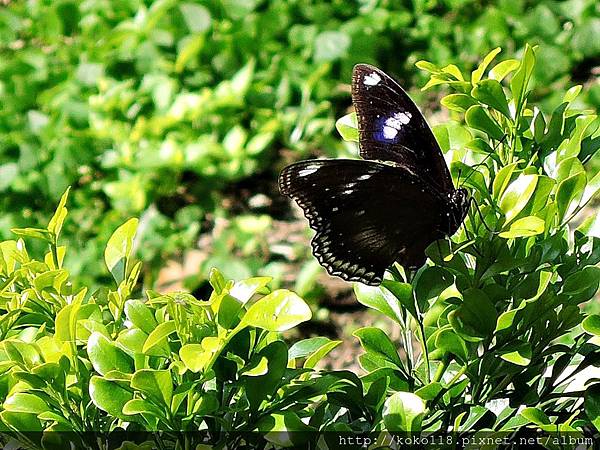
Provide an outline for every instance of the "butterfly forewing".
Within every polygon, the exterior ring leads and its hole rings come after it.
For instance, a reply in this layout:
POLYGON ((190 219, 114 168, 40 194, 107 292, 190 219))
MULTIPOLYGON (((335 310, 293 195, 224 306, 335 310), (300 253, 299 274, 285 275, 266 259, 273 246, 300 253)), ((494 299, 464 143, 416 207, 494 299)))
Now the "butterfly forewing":
POLYGON ((450 175, 437 141, 418 108, 398 83, 378 68, 364 64, 359 64, 354 67, 352 82, 352 97, 358 120, 360 154, 363 159, 394 162, 409 168, 442 192, 450 192, 454 189, 450 175))
POLYGON ((443 237, 447 222, 443 198, 426 186, 420 178, 409 170, 373 161, 339 159, 335 160, 310 160, 294 164, 285 168, 280 177, 279 184, 282 193, 294 199, 303 210, 316 234, 312 241, 313 253, 330 274, 339 276, 347 280, 376 285, 381 282, 385 269, 397 261, 407 267, 418 267, 425 261, 424 250, 435 239, 443 237))

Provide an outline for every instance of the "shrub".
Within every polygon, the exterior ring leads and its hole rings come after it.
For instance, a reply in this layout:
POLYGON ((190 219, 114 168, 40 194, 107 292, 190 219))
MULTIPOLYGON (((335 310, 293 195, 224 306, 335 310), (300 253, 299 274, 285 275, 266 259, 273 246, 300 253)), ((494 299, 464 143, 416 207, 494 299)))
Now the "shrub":
MULTIPOLYGON (((77 445, 99 446, 115 430, 142 431, 142 440, 155 439, 163 447, 223 444, 228 438, 255 448, 267 445, 339 445, 339 436, 359 434, 384 438, 388 432, 472 435, 476 431, 506 437, 531 429, 580 435, 600 428, 600 384, 594 378, 573 390, 572 380, 587 368, 599 365, 599 317, 580 308, 594 296, 600 283, 598 221, 594 214, 575 226, 573 220, 598 191, 600 175, 588 176, 585 166, 599 146, 597 117, 572 106, 580 87, 571 88, 549 117, 533 106, 529 99, 536 51, 528 46, 521 60, 505 60, 489 69, 497 49, 466 79, 457 67, 418 63, 432 75, 429 85, 444 84, 454 91, 442 101, 467 123, 451 122, 435 128, 457 182, 469 187, 477 204, 454 239, 435 243, 428 249, 429 263, 414 274, 394 265, 381 287, 354 286, 360 302, 386 315, 402 329, 403 351, 379 328, 365 327, 354 332, 365 352, 358 358, 366 374, 361 377, 347 371, 315 370, 316 364, 340 342, 317 336, 288 345, 279 334, 312 317, 304 300, 287 290, 270 290, 268 277, 229 282, 215 269, 209 275, 212 293, 202 300, 185 293, 160 294, 149 289, 142 298, 138 283, 142 265, 131 257, 138 219, 128 220, 109 237, 103 257, 115 284, 92 293, 65 269, 66 247, 58 244, 66 213, 67 191, 46 228, 14 228, 19 239, 0 242, 0 386, 2 431, 33 444, 65 449, 67 438, 77 445), (38 260, 29 255, 24 238, 50 247, 38 260)), ((343 119, 340 128, 346 137, 356 138, 351 118, 343 119)))
MULTIPOLYGON (((580 308, 596 294, 600 280, 600 243, 597 214, 584 215, 582 223, 574 220, 600 190, 600 174, 586 171, 585 165, 600 147, 597 115, 572 106, 582 86, 572 87, 550 115, 545 115, 529 100, 536 63, 536 49, 527 47, 521 60, 508 59, 491 66, 500 49, 493 50, 467 78, 453 65, 441 68, 424 60, 416 64, 431 74, 426 88, 443 84, 452 91, 441 102, 466 123, 450 122, 434 129, 438 140, 451 161, 451 171, 457 183, 469 187, 475 203, 453 241, 434 242, 427 251, 431 262, 414 273, 407 273, 398 265, 380 287, 354 286, 358 301, 388 316, 401 327, 406 358, 400 358, 392 341, 379 329, 366 327, 355 332, 365 351, 359 359, 370 380, 382 379, 390 391, 399 391, 386 399, 387 409, 409 401, 408 409, 419 405, 419 429, 427 431, 485 429, 500 433, 511 433, 524 427, 536 427, 546 431, 581 432, 599 424, 598 395, 600 385, 593 379, 574 388, 571 381, 587 368, 600 365, 598 316, 584 313, 580 308), (403 391, 414 393, 417 397, 408 398, 403 391)), ((350 139, 356 138, 352 117, 340 120, 340 130, 350 139)), ((384 421, 387 428, 404 429, 405 423, 384 421)))

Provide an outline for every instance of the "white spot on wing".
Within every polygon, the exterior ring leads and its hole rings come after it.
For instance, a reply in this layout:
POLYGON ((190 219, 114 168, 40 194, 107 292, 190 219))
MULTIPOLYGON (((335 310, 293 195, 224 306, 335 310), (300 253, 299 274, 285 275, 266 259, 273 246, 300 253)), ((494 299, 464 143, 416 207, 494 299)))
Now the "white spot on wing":
POLYGON ((387 125, 383 127, 383 137, 390 140, 395 138, 398 132, 398 129, 387 125))
POLYGON ((318 166, 307 166, 307 167, 303 169, 298 172, 298 176, 302 177, 305 176, 309 175, 317 171, 318 170, 318 166))
POLYGON ((402 127, 410 122, 412 116, 410 112, 397 112, 392 116, 386 119, 383 125, 382 133, 384 139, 391 140, 395 138, 402 127))
POLYGON ((373 72, 370 74, 365 75, 363 81, 365 85, 370 86, 374 86, 378 84, 381 80, 381 79, 380 75, 375 72, 373 72))
POLYGON ((372 175, 366 174, 367 175, 362 175, 356 179, 360 180, 365 180, 369 179, 372 175))

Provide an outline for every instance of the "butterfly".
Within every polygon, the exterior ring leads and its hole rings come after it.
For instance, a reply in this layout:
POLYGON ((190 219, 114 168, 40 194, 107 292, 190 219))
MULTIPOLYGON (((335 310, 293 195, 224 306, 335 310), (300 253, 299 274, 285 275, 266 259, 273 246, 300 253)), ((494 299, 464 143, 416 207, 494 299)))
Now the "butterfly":
POLYGON ((396 262, 409 269, 421 267, 426 261, 425 250, 432 242, 455 233, 461 225, 469 208, 469 194, 464 188, 455 189, 441 150, 431 130, 418 108, 397 82, 381 70, 371 65, 359 64, 354 67, 352 79, 352 99, 358 122, 360 159, 307 160, 288 165, 281 173, 279 179, 280 192, 296 201, 316 233, 311 243, 314 255, 329 274, 370 285, 378 285, 382 282, 385 270, 396 262))

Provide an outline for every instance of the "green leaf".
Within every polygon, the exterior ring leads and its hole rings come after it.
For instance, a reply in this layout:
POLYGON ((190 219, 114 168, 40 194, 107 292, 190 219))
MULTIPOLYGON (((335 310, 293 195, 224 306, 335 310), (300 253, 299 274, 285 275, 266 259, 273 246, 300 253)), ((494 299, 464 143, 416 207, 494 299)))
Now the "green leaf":
POLYGON ((39 397, 33 394, 22 392, 17 392, 7 397, 3 404, 4 410, 12 412, 24 413, 39 414, 50 410, 50 409, 46 402, 39 397))
POLYGON ((515 59, 508 59, 499 63, 492 68, 489 73, 489 78, 500 82, 508 75, 514 71, 520 66, 520 62, 515 59))
POLYGON ((257 428, 268 442, 274 444, 275 448, 293 447, 302 446, 316 430, 314 427, 305 424, 294 411, 285 411, 280 413, 272 413, 261 418, 257 424, 257 428))
POLYGON ((532 352, 531 345, 527 342, 518 342, 508 346, 504 348, 499 351, 499 356, 504 360, 511 363, 521 366, 528 366, 531 360, 532 352))
POLYGON ((264 357, 262 357, 256 361, 247 368, 239 372, 240 376, 258 376, 265 375, 268 371, 268 360, 264 357))
POLYGON ((181 42, 175 63, 175 72, 182 72, 190 62, 194 61, 204 46, 206 39, 203 34, 195 34, 187 37, 181 42))
POLYGON ((150 349, 162 342, 171 334, 176 331, 176 326, 174 321, 168 321, 158 325, 149 335, 142 349, 143 353, 147 353, 150 349))
POLYGON ((551 423, 549 418, 547 416, 541 409, 533 407, 527 407, 520 412, 521 416, 528 420, 530 422, 539 426, 543 425, 547 425, 551 423))
POLYGON ((113 416, 128 421, 128 417, 122 411, 125 404, 133 398, 133 393, 120 386, 117 382, 109 381, 97 376, 93 376, 90 381, 89 388, 89 394, 93 402, 97 407, 113 416))
POLYGON ((325 356, 340 344, 343 342, 335 339, 335 341, 330 341, 326 343, 319 348, 315 351, 309 356, 308 356, 302 367, 311 369, 315 367, 325 356))
POLYGON ((468 126, 486 133, 489 137, 499 141, 504 138, 504 133, 498 124, 490 116, 482 106, 478 105, 473 105, 465 112, 465 120, 468 126))
POLYGON ((32 228, 12 228, 11 232, 21 237, 30 237, 35 239, 39 239, 47 242, 51 244, 53 243, 54 239, 53 235, 46 229, 32 228))
POLYGON ((538 179, 538 175, 530 174, 522 174, 510 184, 500 199, 499 206, 501 210, 505 215, 506 219, 506 224, 510 223, 527 205, 536 187, 538 179))
POLYGON ((133 240, 135 236, 138 224, 138 219, 132 218, 116 229, 108 241, 104 254, 105 262, 115 281, 119 284, 124 280, 127 275, 127 266, 132 250, 133 244, 133 240))
POLYGON ((558 210, 559 220, 561 223, 566 219, 574 212, 583 196, 587 181, 585 172, 581 172, 569 177, 559 183, 556 195, 556 199, 558 210))
POLYGON ((582 328, 588 333, 596 336, 600 336, 600 315, 591 315, 586 317, 582 323, 582 328))
POLYGON ((195 33, 201 33, 206 31, 210 28, 211 20, 211 15, 209 10, 202 5, 187 2, 180 5, 179 6, 182 16, 190 32, 195 33))
POLYGON ((600 430, 600 383, 596 383, 589 386, 586 390, 584 396, 584 404, 585 412, 588 418, 594 425, 599 432, 600 430))
POLYGON ((247 303, 256 293, 258 291, 266 287, 272 279, 271 277, 255 277, 235 282, 233 287, 230 290, 229 294, 243 304, 247 303))
POLYGON ((493 196, 495 199, 499 199, 509 184, 517 166, 518 162, 516 162, 505 166, 497 172, 496 176, 493 183, 492 190, 493 196))
POLYGON ((485 71, 494 58, 501 52, 501 48, 497 47, 488 53, 483 59, 479 66, 472 73, 471 79, 471 83, 475 85, 481 80, 485 71))
POLYGON ((136 299, 126 301, 124 308, 126 316, 131 323, 141 330, 148 334, 152 333, 156 328, 158 324, 157 323, 152 312, 144 302, 136 299))
POLYGON ((425 414, 426 407, 424 401, 418 396, 409 392, 397 392, 386 400, 383 410, 383 418, 387 431, 391 432, 400 431, 420 431, 422 420, 425 414))
POLYGON ((68 212, 67 208, 65 207, 66 203, 70 190, 70 188, 67 189, 61 198, 58 206, 54 214, 49 223, 47 228, 50 233, 52 233, 55 242, 57 241, 59 236, 62 229, 63 224, 68 212))
POLYGON ((499 236, 506 239, 512 239, 520 237, 529 237, 544 233, 545 227, 545 222, 544 220, 534 216, 527 216, 514 221, 510 226, 509 230, 500 233, 499 236))
POLYGON ((89 359, 95 369, 99 374, 103 375, 112 370, 117 370, 126 373, 133 373, 133 360, 124 352, 118 348, 108 339, 99 332, 94 332, 89 337, 87 345, 87 351, 89 359))
POLYGON ((383 330, 373 327, 365 327, 357 330, 352 334, 358 338, 365 351, 390 362, 399 368, 403 367, 402 363, 398 355, 396 347, 383 330))
POLYGON ((382 290, 387 289, 400 303, 414 318, 418 318, 415 301, 412 288, 410 284, 392 280, 383 280, 382 284, 381 282, 382 290))
POLYGON ((336 122, 336 128, 339 133, 343 139, 347 141, 358 142, 359 138, 357 117, 355 111, 340 118, 336 122))
POLYGON ((242 319, 242 323, 248 326, 252 326, 270 331, 285 331, 296 326, 300 323, 310 320, 312 316, 311 310, 305 302, 298 296, 292 292, 284 289, 280 289, 260 299, 249 308, 242 319))
POLYGON ((301 340, 293 344, 289 349, 289 359, 292 360, 292 359, 305 358, 312 354, 320 348, 332 341, 326 337, 316 336, 318 337, 309 338, 301 340))
POLYGON ((351 37, 345 33, 338 31, 322 31, 316 38, 314 46, 315 50, 314 55, 314 59, 316 63, 328 62, 345 57, 351 44, 351 37))
POLYGON ((435 347, 441 350, 445 353, 451 353, 457 357, 460 361, 464 362, 468 361, 467 355, 468 351, 464 340, 460 337, 450 328, 444 328, 438 332, 435 338, 435 347))
POLYGON ((416 390, 415 393, 417 395, 422 399, 426 401, 430 401, 436 398, 444 389, 443 385, 439 382, 432 382, 416 390))
POLYGON ((532 75, 535 64, 535 54, 533 48, 527 44, 518 70, 514 75, 510 83, 510 88, 512 92, 516 109, 520 110, 528 91, 528 85, 532 75))
POLYGON ((213 353, 203 348, 201 344, 186 344, 179 349, 179 354, 185 366, 191 371, 195 373, 201 372, 212 358, 213 353))
POLYGON ((282 382, 282 378, 286 370, 288 359, 287 345, 281 341, 274 341, 265 347, 252 357, 257 361, 264 357, 268 362, 268 369, 264 375, 249 377, 244 377, 245 388, 246 396, 253 411, 258 408, 262 401, 275 394, 279 386, 282 382))
POLYGON ((160 409, 148 401, 140 398, 136 398, 129 401, 123 406, 122 413, 126 415, 147 414, 160 418, 164 418, 164 412, 160 409))
POLYGON ((473 288, 463 291, 463 301, 459 308, 451 312, 448 316, 449 322, 454 330, 465 340, 471 342, 478 342, 491 335, 496 324, 497 316, 497 312, 489 298, 483 291, 473 288))
POLYGON ((502 87, 498 81, 488 79, 482 81, 475 86, 471 92, 472 97, 476 99, 480 102, 489 106, 502 113, 506 117, 510 119, 511 116, 507 100, 502 87))
POLYGON ((131 380, 131 387, 143 393, 156 402, 164 405, 168 408, 170 407, 173 391, 173 385, 170 370, 165 370, 142 369, 135 372, 131 380))
POLYGON ((358 302, 368 307, 380 312, 393 320, 397 323, 404 323, 401 304, 397 298, 390 292, 386 289, 382 289, 379 287, 365 285, 361 283, 354 283, 354 291, 358 302))
POLYGON ((597 286, 600 281, 600 267, 593 266, 589 266, 579 270, 567 277, 563 284, 562 293, 571 296, 578 294, 587 290, 593 286, 597 286))
POLYGON ((440 103, 445 107, 450 110, 461 112, 464 112, 472 106, 478 104, 471 96, 464 94, 451 94, 442 98, 440 103))

